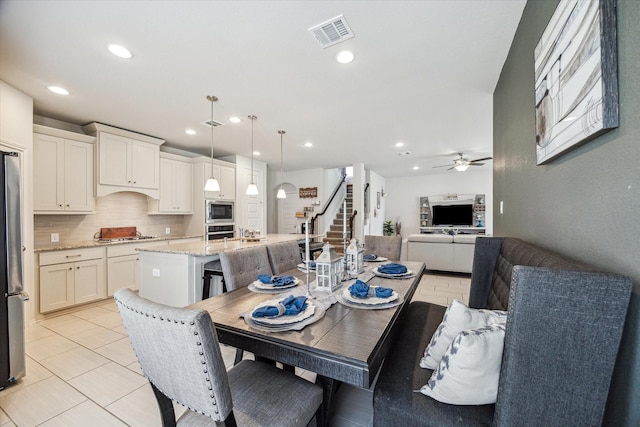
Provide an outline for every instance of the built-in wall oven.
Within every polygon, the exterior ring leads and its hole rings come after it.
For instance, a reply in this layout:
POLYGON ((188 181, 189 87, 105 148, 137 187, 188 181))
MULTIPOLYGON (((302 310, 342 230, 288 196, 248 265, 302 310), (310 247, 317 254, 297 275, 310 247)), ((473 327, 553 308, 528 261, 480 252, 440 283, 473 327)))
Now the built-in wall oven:
POLYGON ((234 224, 227 224, 225 225, 206 225, 207 234, 207 241, 216 240, 227 238, 234 238, 234 228, 235 228, 234 224))
POLYGON ((230 201, 223 201, 207 199, 206 202, 206 223, 209 224, 224 224, 222 225, 234 224, 234 202, 230 201))

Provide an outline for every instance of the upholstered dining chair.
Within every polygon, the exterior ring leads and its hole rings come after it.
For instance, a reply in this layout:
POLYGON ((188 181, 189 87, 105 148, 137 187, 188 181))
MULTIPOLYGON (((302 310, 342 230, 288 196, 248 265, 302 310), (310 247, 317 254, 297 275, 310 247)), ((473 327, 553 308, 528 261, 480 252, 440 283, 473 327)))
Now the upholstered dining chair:
MULTIPOLYGON (((219 256, 225 284, 228 291, 245 287, 256 280, 260 274, 273 274, 271 268, 267 251, 266 246, 258 246, 252 248, 223 252, 219 256)), ((236 349, 235 364, 239 363, 242 359, 244 353, 242 349, 236 349)))
POLYGON ((258 246, 256 247, 225 252, 220 253, 220 261, 227 290, 230 291, 247 286, 258 278, 258 274, 273 274, 272 271, 267 250, 265 246, 258 246))
POLYGON ((317 415, 316 422, 321 425, 322 388, 290 373, 261 362, 246 360, 226 371, 214 325, 207 311, 165 306, 145 299, 128 289, 124 288, 113 294, 123 322, 145 377, 149 380, 160 408, 163 426, 236 426, 305 426, 317 415), (176 401, 189 409, 176 421, 172 401, 176 401))
POLYGON ((295 269, 302 262, 302 258, 300 248, 296 241, 287 242, 272 244, 266 246, 271 267, 274 274, 281 274, 287 271, 295 269))
POLYGON ((374 254, 388 259, 392 261, 399 261, 401 256, 402 238, 400 235, 394 236, 382 236, 366 235, 364 242, 364 254, 374 254))

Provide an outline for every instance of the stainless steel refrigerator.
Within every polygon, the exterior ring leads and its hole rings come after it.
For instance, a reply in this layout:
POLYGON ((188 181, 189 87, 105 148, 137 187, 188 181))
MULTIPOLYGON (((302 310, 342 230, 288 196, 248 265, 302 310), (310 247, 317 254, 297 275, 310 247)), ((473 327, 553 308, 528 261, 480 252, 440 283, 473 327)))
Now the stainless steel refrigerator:
POLYGON ((17 153, 5 152, 0 152, 1 159, 0 184, 1 211, 0 218, 0 289, 2 290, 0 308, 0 389, 4 388, 19 378, 25 375, 24 313, 24 302, 29 299, 23 289, 22 236, 20 204, 20 160, 17 153))

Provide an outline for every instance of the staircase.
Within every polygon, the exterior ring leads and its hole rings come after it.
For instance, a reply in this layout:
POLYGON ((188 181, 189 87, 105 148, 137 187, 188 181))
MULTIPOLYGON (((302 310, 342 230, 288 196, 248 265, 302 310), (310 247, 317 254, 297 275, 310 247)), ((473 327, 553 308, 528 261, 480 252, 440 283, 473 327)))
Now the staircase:
MULTIPOLYGON (((326 237, 322 241, 327 242, 334 246, 335 252, 342 255, 344 247, 343 239, 344 213, 344 204, 341 202, 341 207, 331 225, 326 237)), ((347 238, 349 242, 350 233, 349 218, 352 214, 353 210, 353 198, 352 191, 353 189, 352 184, 347 184, 346 200, 347 212, 347 238)))

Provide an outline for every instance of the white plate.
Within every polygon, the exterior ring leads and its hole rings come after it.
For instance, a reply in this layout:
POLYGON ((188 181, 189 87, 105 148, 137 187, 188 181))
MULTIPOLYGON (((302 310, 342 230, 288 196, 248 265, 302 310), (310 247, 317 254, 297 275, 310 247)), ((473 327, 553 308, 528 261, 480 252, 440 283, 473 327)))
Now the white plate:
POLYGON ((337 292, 336 297, 337 301, 346 306, 357 309, 362 309, 377 310, 390 308, 395 307, 401 304, 403 300, 403 298, 399 296, 396 300, 387 303, 372 305, 357 303, 347 300, 342 292, 337 292))
POLYGON ((383 262, 388 261, 388 259, 384 257, 378 256, 376 259, 372 260, 370 260, 364 259, 364 262, 383 262))
POLYGON ((349 289, 344 289, 342 293, 345 300, 357 304, 368 305, 372 305, 387 304, 394 301, 398 299, 399 295, 394 291, 393 291, 391 296, 386 298, 371 297, 363 298, 358 298, 351 295, 349 289))
POLYGON ((268 326, 271 325, 287 325, 299 322, 312 316, 315 311, 315 305, 307 298, 307 308, 303 311, 294 316, 288 315, 271 318, 263 317, 253 317, 251 314, 260 307, 267 306, 274 306, 285 298, 278 298, 271 300, 262 303, 253 308, 249 313, 251 320, 257 324, 268 326))
MULTIPOLYGON (((306 271, 306 265, 304 262, 297 265, 298 268, 306 271)), ((311 271, 316 270, 316 267, 314 267, 310 266, 309 269, 311 271)))
POLYGON ((376 267, 378 268, 372 269, 373 273, 377 275, 382 277, 399 278, 411 276, 414 274, 412 270, 408 269, 406 273, 393 274, 389 273, 379 272, 378 269, 380 267, 376 267))
POLYGON ((299 279, 294 277, 294 283, 288 285, 276 286, 272 284, 266 284, 262 283, 259 279, 251 283, 256 289, 263 290, 275 290, 286 289, 291 288, 296 286, 300 283, 299 279))

